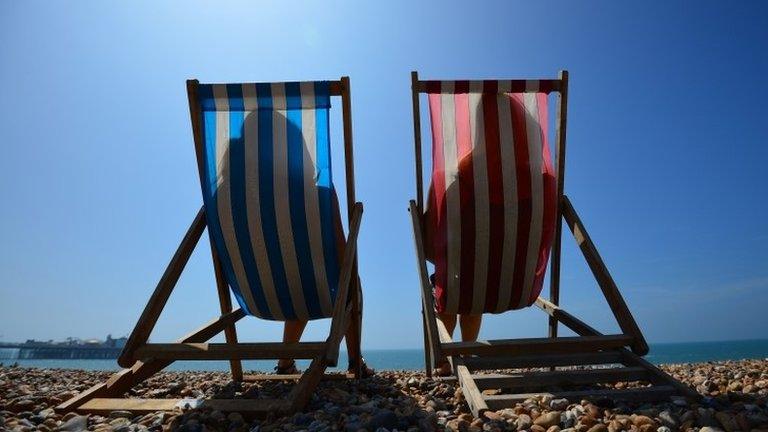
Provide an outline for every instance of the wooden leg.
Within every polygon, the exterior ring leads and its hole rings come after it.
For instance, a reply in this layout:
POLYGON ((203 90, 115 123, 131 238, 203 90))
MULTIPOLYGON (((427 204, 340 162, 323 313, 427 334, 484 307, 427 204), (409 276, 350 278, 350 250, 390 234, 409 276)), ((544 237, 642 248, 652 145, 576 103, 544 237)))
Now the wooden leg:
POLYGON ((291 403, 291 411, 294 412, 303 409, 309 401, 315 389, 321 380, 328 365, 324 356, 317 356, 312 362, 309 367, 304 373, 297 384, 292 390, 289 396, 291 403))
POLYGON ((363 359, 361 351, 362 306, 362 294, 360 288, 359 278, 350 294, 350 299, 347 308, 348 319, 347 324, 347 328, 343 336, 345 338, 348 356, 348 370, 351 374, 353 378, 358 379, 362 377, 362 370, 363 359))
POLYGON ((417 207, 415 201, 411 200, 409 204, 409 211, 411 215, 414 243, 416 251, 417 263, 420 281, 422 304, 422 311, 426 317, 426 332, 431 349, 432 359, 442 361, 443 357, 441 346, 441 337, 436 323, 437 321, 433 304, 433 298, 432 289, 427 272, 419 209, 417 207))
POLYGON ((344 251, 340 269, 337 299, 335 304, 329 333, 326 357, 328 365, 332 366, 336 366, 338 360, 339 348, 339 343, 347 331, 349 324, 347 321, 351 310, 350 306, 358 306, 352 305, 348 302, 350 287, 359 289, 359 285, 352 282, 358 280, 357 274, 353 273, 356 268, 356 255, 357 241, 363 210, 363 205, 359 202, 354 205, 352 218, 349 227, 349 233, 346 246, 344 251))
POLYGON ((433 366, 432 354, 429 339, 426 320, 427 320, 426 314, 422 311, 423 338, 424 342, 425 366, 425 370, 427 378, 432 378, 433 366))
MULTIPOLYGON (((554 317, 550 316, 548 318, 549 333, 548 333, 550 338, 556 338, 558 334, 558 322, 554 317)), ((549 371, 555 371, 557 367, 551 366, 549 371)), ((552 296, 549 298, 554 299, 552 296)))
POLYGON ((355 339, 350 345, 349 343, 347 348, 351 351, 348 355, 350 359, 355 360, 357 365, 353 372, 355 379, 360 379, 362 376, 362 368, 363 358, 361 350, 362 334, 362 293, 359 278, 356 284, 357 288, 351 300, 353 305, 352 310, 352 314, 350 322, 350 328, 347 333, 347 337, 351 337, 355 339))
MULTIPOLYGON (((556 224, 553 243, 551 253, 550 282, 550 302, 555 305, 559 305, 560 277, 561 247, 562 224, 558 205, 558 210, 556 218, 556 224)), ((557 338, 558 330, 558 321, 551 315, 548 319, 548 333, 550 338, 557 338)))
MULTIPOLYGON (((561 257, 562 219, 562 199, 564 191, 566 149, 566 138, 568 101, 568 71, 560 70, 559 75, 561 86, 557 103, 555 130, 557 147, 555 155, 556 159, 556 188, 557 198, 555 204, 555 229, 551 253, 550 282, 550 300, 554 305, 559 305, 561 257)), ((549 337, 557 337, 558 329, 557 319, 549 318, 549 337)))
MULTIPOLYGON (((222 315, 229 313, 232 309, 232 303, 228 287, 224 276, 221 262, 212 242, 211 247, 212 254, 220 308, 222 315)), ((239 382, 243 380, 243 374, 242 365, 240 360, 230 360, 230 365, 233 381, 239 382)), ((235 324, 228 326, 224 330, 226 344, 236 345, 238 342, 235 324)))

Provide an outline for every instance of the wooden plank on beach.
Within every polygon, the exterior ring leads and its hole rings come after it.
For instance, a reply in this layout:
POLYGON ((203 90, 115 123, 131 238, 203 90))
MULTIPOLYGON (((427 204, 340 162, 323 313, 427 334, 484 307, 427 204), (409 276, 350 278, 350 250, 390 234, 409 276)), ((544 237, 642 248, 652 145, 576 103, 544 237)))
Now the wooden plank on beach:
POLYGON ((545 367, 583 365, 614 364, 622 363, 622 355, 617 351, 602 351, 604 352, 585 353, 529 355, 523 356, 500 356, 478 357, 466 357, 464 360, 466 365, 472 370, 512 368, 545 367))
POLYGON ((217 343, 167 343, 147 344, 136 349, 136 356, 140 358, 168 359, 179 360, 219 360, 242 359, 275 359, 280 358, 311 359, 324 352, 326 346, 326 342, 298 342, 296 343, 241 343, 236 345, 217 343))
POLYGON ((181 399, 139 399, 117 398, 94 398, 77 408, 76 411, 86 413, 108 415, 110 412, 120 410, 129 411, 136 414, 141 414, 150 413, 158 411, 173 411, 178 405, 181 399))
POLYGON ((648 371, 641 367, 622 367, 618 368, 604 368, 550 371, 535 371, 506 374, 477 374, 471 376, 479 389, 489 389, 542 386, 560 386, 599 383, 613 383, 623 381, 633 381, 646 380, 650 377, 648 371))
POLYGON ((145 399, 123 398, 95 398, 77 408, 77 412, 107 415, 113 411, 129 411, 135 414, 143 414, 161 411, 172 411, 177 408, 190 408, 209 409, 228 412, 251 413, 284 412, 290 407, 290 403, 283 399, 145 399))
MULTIPOLYGON (((268 381, 295 381, 300 379, 304 374, 247 374, 243 376, 243 381, 247 382, 268 381)), ((329 380, 334 381, 339 380, 354 379, 355 377, 353 373, 326 373, 321 378, 321 380, 329 380)))
POLYGON ((463 392, 463 394, 472 412, 475 417, 480 417, 484 411, 488 410, 489 408, 485 402, 482 394, 473 379, 467 367, 465 366, 461 357, 453 357, 452 366, 463 392))
POLYGON ((658 401, 671 396, 677 393, 676 389, 671 386, 655 386, 630 389, 604 389, 569 391, 510 394, 485 396, 485 401, 489 409, 496 410, 505 408, 528 399, 543 395, 547 395, 556 398, 564 398, 573 401, 577 401, 585 399, 608 398, 614 400, 631 401, 635 402, 646 401, 658 401))
POLYGON ((443 354, 450 356, 459 355, 475 355, 479 356, 502 355, 548 354, 559 353, 592 352, 626 346, 633 341, 632 337, 624 335, 606 335, 602 336, 584 336, 549 338, 530 338, 495 340, 468 342, 458 342, 442 343, 443 354))
POLYGON ((289 409, 293 412, 302 409, 309 401, 315 389, 319 383, 328 365, 326 358, 319 356, 313 360, 298 382, 291 391, 289 395, 290 405, 289 409))

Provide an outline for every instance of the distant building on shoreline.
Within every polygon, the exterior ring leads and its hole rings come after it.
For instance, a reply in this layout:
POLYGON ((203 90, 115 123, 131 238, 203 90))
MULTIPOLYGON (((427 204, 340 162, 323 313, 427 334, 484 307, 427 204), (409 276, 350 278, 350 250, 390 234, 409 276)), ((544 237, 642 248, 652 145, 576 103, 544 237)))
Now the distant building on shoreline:
POLYGON ((31 359, 113 359, 118 357, 127 340, 127 337, 113 338, 110 333, 104 341, 93 339, 84 340, 70 337, 64 341, 56 342, 52 340, 46 341, 39 341, 30 339, 23 343, 8 343, 0 342, 0 360, 31 359))

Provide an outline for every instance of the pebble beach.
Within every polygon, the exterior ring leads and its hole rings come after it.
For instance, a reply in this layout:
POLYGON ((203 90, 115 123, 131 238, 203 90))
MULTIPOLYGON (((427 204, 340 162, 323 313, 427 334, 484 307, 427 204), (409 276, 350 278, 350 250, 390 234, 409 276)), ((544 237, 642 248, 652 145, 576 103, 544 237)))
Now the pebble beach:
MULTIPOLYGON (((123 411, 115 411, 105 416, 55 412, 53 408, 79 392, 107 379, 111 372, 0 366, 0 431, 96 431, 105 432, 166 431, 207 432, 220 431, 255 432, 402 431, 413 432, 446 431, 476 432, 487 431, 552 432, 669 432, 673 431, 702 432, 768 431, 768 359, 664 365, 660 367, 704 396, 698 403, 679 398, 655 403, 626 403, 610 400, 575 400, 557 399, 544 395, 529 399, 510 408, 486 412, 478 419, 471 414, 460 389, 455 382, 429 380, 423 373, 410 371, 379 371, 374 377, 356 382, 332 380, 322 382, 305 411, 288 416, 247 419, 238 413, 225 413, 207 410, 181 410, 136 415, 123 411)), ((264 381, 257 383, 233 383, 227 373, 205 371, 161 372, 134 389, 125 397, 162 398, 233 398, 279 397, 288 392, 293 384, 279 381, 264 381)), ((639 385, 635 383, 617 383, 618 387, 639 385)))

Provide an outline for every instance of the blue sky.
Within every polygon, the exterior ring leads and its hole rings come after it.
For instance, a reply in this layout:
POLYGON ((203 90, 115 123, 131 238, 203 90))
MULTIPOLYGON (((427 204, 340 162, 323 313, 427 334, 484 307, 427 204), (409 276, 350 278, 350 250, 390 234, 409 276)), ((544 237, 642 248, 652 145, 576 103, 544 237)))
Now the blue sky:
MULTIPOLYGON (((3 86, 0 122, 3 155, 0 160, 0 341, 128 334, 201 201, 188 115, 184 80, 224 82, 332 79, 349 74, 352 83, 357 192, 366 207, 358 250, 365 295, 364 347, 371 348, 419 347, 422 343, 417 278, 407 206, 414 193, 409 71, 417 69, 424 78, 493 78, 554 77, 561 68, 571 73, 566 189, 650 342, 759 338, 768 335, 768 232, 766 186, 768 95, 768 4, 760 2, 489 2, 480 7, 461 2, 123 2, 3 2, 0 6, 0 78, 3 86)), ((193 257, 152 337, 156 341, 171 340, 213 317, 218 310, 208 248, 200 247, 193 257)), ((564 236, 562 305, 604 331, 618 329, 572 239, 564 236)), ((527 310, 487 318, 481 335, 488 337, 543 336, 547 319, 538 310, 527 310)), ((238 326, 242 340, 276 339, 280 325, 247 318, 238 326)), ((339 102, 332 123, 335 167, 342 167, 339 102)), ((306 336, 323 338, 328 323, 313 323, 306 336)), ((342 171, 336 170, 337 188, 344 190, 342 171)))

